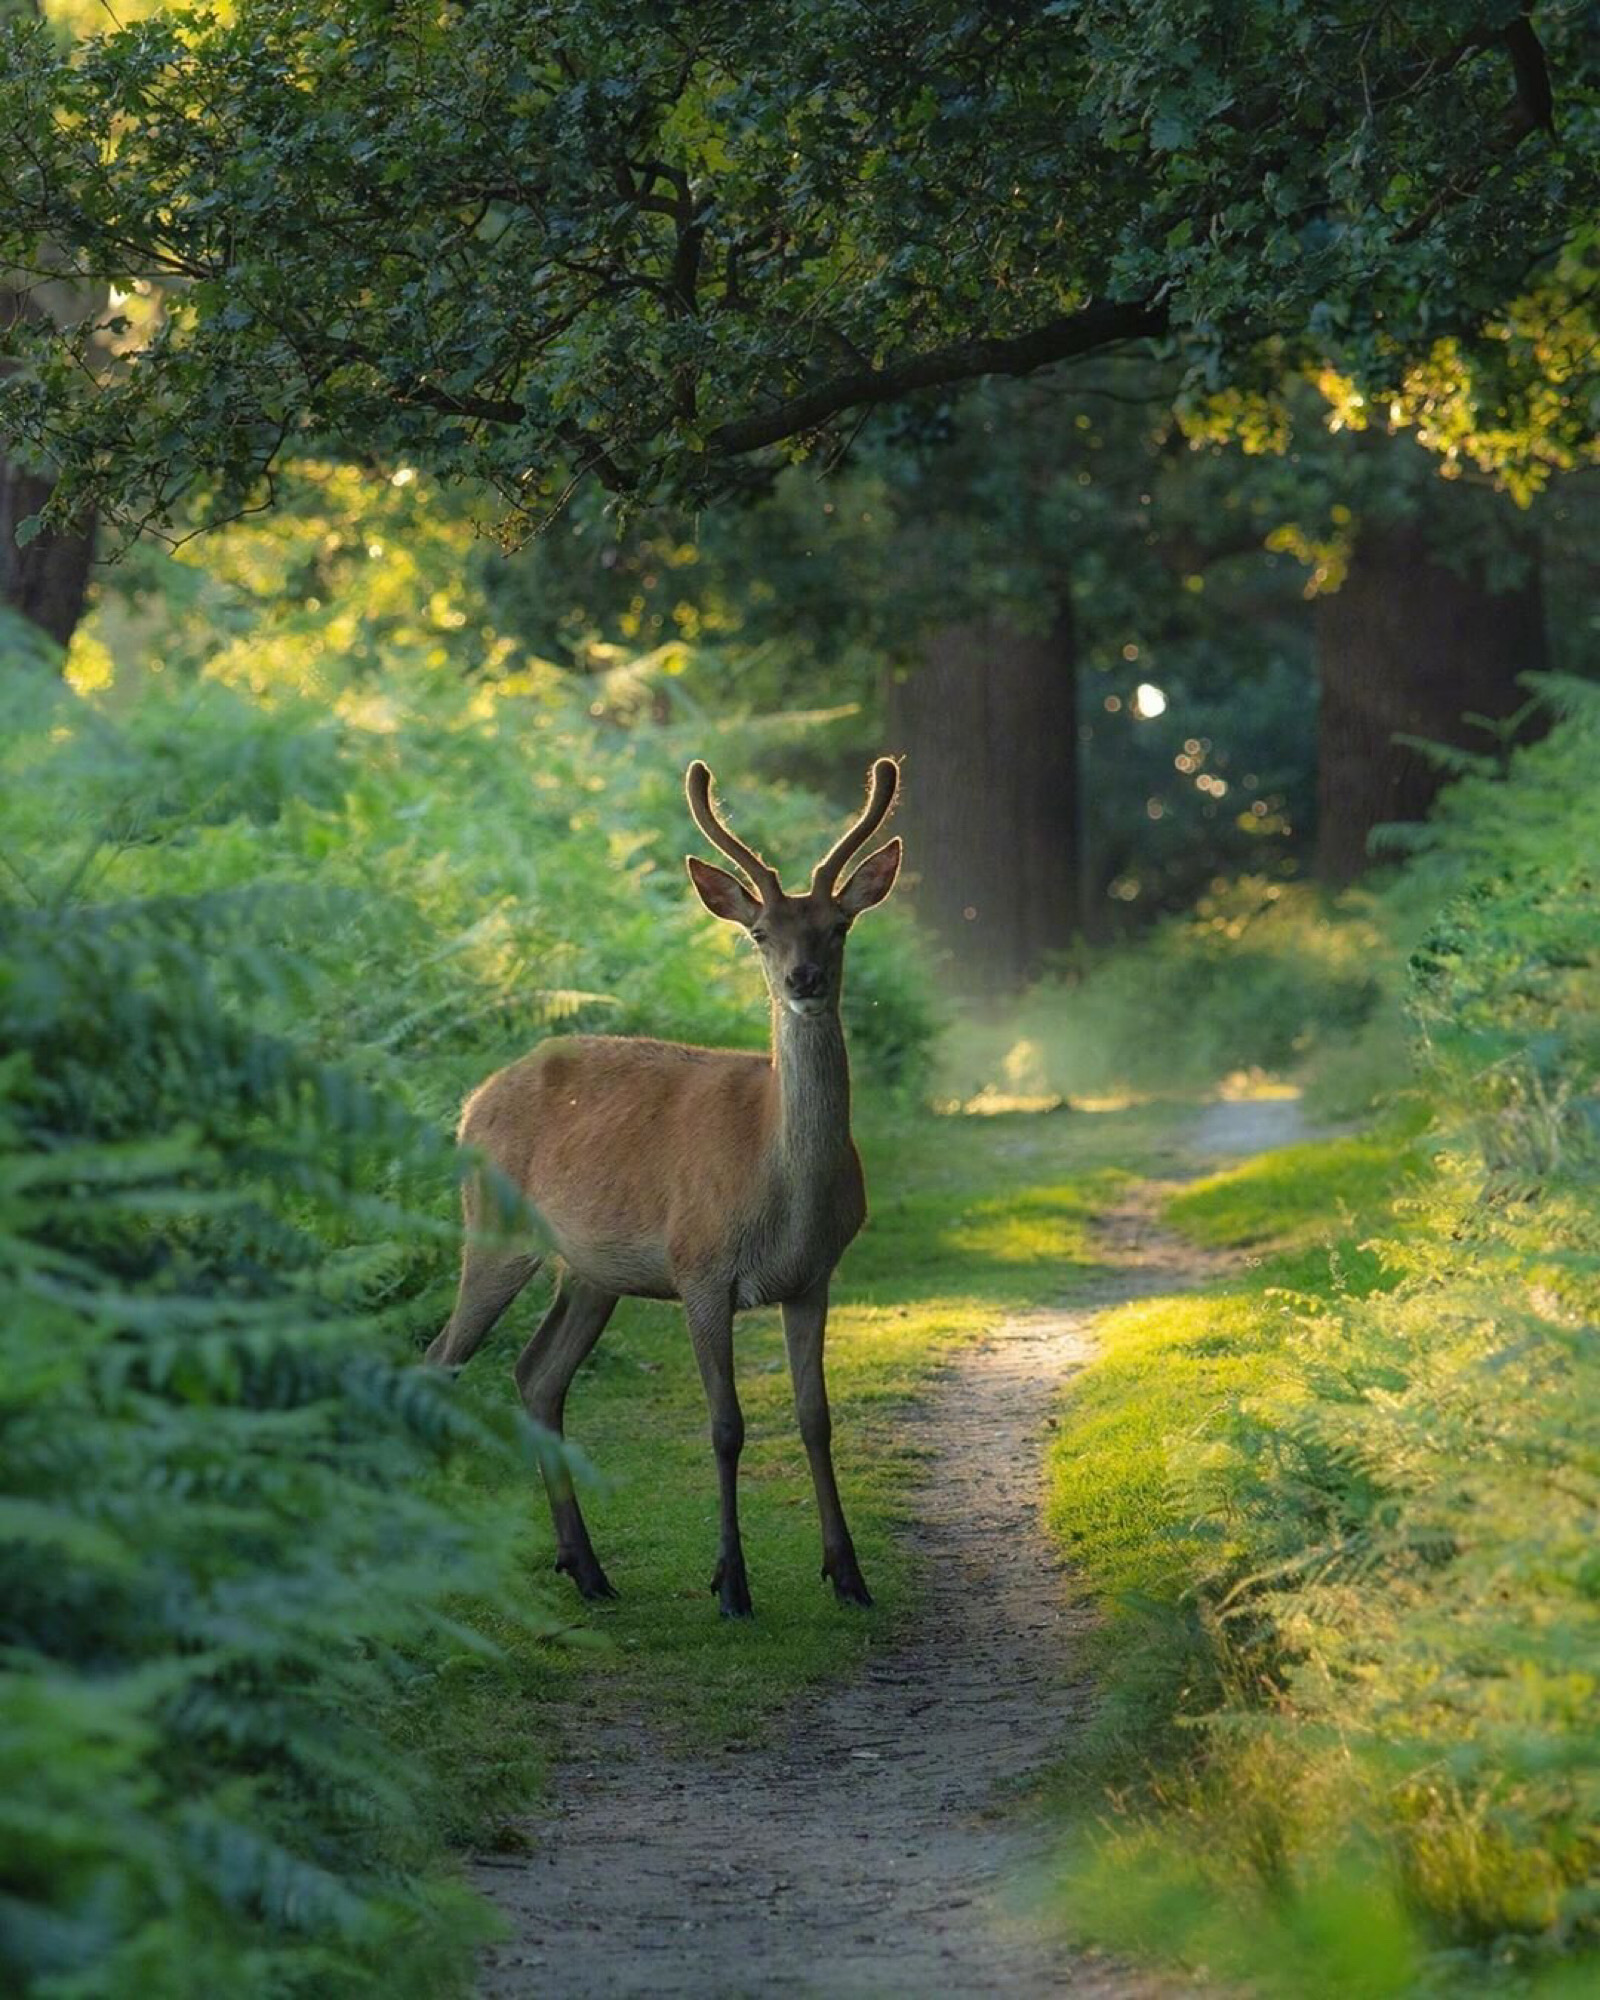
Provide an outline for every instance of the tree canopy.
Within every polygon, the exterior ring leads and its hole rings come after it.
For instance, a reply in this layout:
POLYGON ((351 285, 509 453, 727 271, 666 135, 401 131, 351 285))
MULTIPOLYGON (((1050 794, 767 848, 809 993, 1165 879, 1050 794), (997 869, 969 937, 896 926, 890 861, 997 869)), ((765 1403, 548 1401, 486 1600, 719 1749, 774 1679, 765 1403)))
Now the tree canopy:
MULTIPOLYGON (((219 516, 264 501, 283 457, 309 449, 432 467, 496 489, 512 536, 538 525, 587 476, 626 496, 699 500, 761 474, 777 456, 844 449, 863 414, 992 374, 1015 375, 1144 339, 1165 342, 1193 398, 1235 392, 1304 364, 1333 365, 1369 399, 1399 395, 1446 352, 1459 372, 1481 357, 1502 401, 1516 302, 1556 283, 1564 306, 1583 293, 1600 174, 1600 44, 1589 8, 1528 10, 1513 0, 1376 9, 1347 0, 1156 0, 1148 6, 784 0, 772 5, 595 0, 550 9, 515 0, 243 0, 231 7, 163 15, 65 48, 38 23, 10 30, 0 82, 0 138, 13 182, 0 222, 0 260, 16 286, 68 274, 109 303, 64 329, 23 311, 11 328, 0 428, 52 464, 58 521, 94 508, 140 523, 219 516)), ((1559 443, 1586 435, 1590 413, 1541 374, 1540 426, 1559 443)))

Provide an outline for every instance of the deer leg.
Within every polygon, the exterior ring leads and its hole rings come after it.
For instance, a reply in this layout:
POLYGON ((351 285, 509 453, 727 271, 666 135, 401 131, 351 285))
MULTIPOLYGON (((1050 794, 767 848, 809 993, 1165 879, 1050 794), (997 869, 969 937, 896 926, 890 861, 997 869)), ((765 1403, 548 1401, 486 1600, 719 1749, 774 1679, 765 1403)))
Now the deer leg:
POLYGON ((539 1267, 539 1257, 469 1242, 465 1249, 457 1299, 448 1323, 425 1352, 425 1363, 456 1368, 469 1360, 493 1327, 539 1267))
POLYGON ((744 1424, 733 1377, 732 1301, 725 1292, 685 1299, 689 1329, 711 1416, 711 1431, 719 1478, 721 1517, 719 1560, 711 1584, 724 1617, 749 1617, 753 1612, 737 1518, 737 1468, 744 1441, 744 1424))
POLYGON ((783 1306, 784 1331, 800 1429, 810 1465, 821 1527, 823 1548, 822 1577, 832 1581, 838 1600, 867 1607, 874 1602, 863 1580, 839 1496, 831 1453, 832 1426, 823 1368, 823 1350, 828 1298, 825 1285, 817 1292, 783 1306))
MULTIPOLYGON (((563 1275, 549 1310, 514 1366, 514 1376, 528 1415, 558 1436, 562 1436, 565 1399, 574 1374, 602 1333, 617 1302, 617 1296, 563 1275)), ((556 1572, 570 1574, 583 1598, 593 1600, 617 1596, 596 1557, 566 1464, 556 1460, 544 1463, 542 1470, 557 1540, 556 1572)))

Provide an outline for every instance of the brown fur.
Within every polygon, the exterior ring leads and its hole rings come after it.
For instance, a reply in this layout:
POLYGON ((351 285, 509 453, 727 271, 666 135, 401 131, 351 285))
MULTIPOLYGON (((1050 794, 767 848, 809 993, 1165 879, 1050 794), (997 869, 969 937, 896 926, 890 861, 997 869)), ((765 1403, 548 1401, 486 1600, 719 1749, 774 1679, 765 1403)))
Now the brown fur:
POLYGON ((681 1298, 699 1277, 711 1277, 755 1223, 768 1178, 761 1168, 771 1149, 779 1113, 775 1068, 769 1055, 699 1048, 642 1038, 584 1037, 555 1039, 487 1081, 467 1102, 460 1129, 462 1142, 481 1149, 538 1209, 565 1264, 582 1278, 606 1284, 621 1244, 636 1265, 660 1266, 661 1279, 615 1287, 625 1295, 681 1298))

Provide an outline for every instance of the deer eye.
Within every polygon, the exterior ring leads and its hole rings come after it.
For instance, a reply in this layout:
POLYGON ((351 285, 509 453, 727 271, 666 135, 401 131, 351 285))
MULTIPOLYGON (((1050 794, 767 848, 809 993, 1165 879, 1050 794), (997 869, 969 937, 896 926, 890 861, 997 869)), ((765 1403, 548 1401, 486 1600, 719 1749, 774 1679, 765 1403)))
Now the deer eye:
POLYGON ((759 945, 764 944, 767 940, 768 932, 758 927, 753 927, 749 933, 752 941, 759 945))

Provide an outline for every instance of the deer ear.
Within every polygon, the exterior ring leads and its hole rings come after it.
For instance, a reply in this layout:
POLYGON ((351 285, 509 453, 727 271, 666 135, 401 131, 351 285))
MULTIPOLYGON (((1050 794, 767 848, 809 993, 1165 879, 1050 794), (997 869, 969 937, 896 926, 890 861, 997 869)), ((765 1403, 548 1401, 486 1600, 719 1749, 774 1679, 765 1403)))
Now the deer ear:
POLYGON ((693 886, 704 906, 716 917, 748 927, 756 921, 761 907, 732 874, 693 856, 686 857, 686 866, 693 886))
POLYGON ((851 918, 882 902, 893 888, 901 864, 903 843, 896 837, 861 864, 835 897, 839 905, 851 918))

